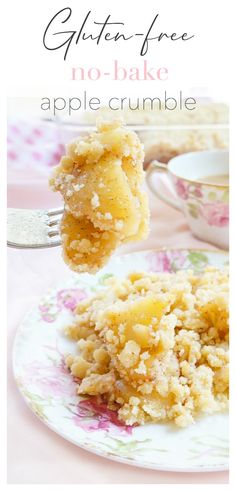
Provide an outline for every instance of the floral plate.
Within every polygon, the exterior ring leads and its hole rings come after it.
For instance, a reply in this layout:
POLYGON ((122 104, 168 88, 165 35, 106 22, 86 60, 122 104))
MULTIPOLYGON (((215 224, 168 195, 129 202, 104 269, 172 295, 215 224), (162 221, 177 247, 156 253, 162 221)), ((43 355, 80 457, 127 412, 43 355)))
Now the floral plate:
POLYGON ((80 275, 72 274, 69 284, 59 287, 47 294, 25 318, 19 327, 15 340, 13 358, 15 379, 22 395, 30 408, 44 423, 67 440, 89 451, 110 459, 137 466, 160 470, 192 472, 226 470, 228 466, 228 420, 226 414, 216 414, 199 418, 196 423, 186 429, 178 429, 169 424, 151 424, 133 427, 124 425, 118 420, 116 412, 107 409, 105 405, 100 403, 93 397, 78 397, 75 392, 76 382, 73 381, 64 364, 64 354, 75 350, 75 345, 64 336, 63 329, 73 318, 73 311, 78 302, 104 286, 104 279, 113 275, 121 277, 134 270, 171 272, 190 268, 198 272, 208 265, 223 267, 228 261, 227 254, 215 251, 191 250, 160 250, 158 251, 144 251, 113 258, 107 267, 94 276, 86 274, 80 275))

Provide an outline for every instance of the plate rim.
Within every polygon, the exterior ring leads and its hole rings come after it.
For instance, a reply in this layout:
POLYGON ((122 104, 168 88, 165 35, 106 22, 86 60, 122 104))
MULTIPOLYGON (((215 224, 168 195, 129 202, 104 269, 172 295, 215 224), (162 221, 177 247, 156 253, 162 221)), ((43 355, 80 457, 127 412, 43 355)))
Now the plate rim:
MULTIPOLYGON (((106 453, 106 450, 100 451, 75 440, 71 437, 54 427, 52 423, 49 423, 33 410, 22 390, 17 380, 16 365, 16 360, 17 340, 20 335, 20 329, 22 325, 31 315, 34 311, 37 305, 37 301, 44 297, 44 296, 54 292, 57 288, 56 286, 52 286, 46 290, 42 296, 40 295, 30 309, 29 309, 18 323, 15 330, 12 348, 12 356, 11 363, 14 381, 19 392, 24 402, 31 413, 51 431, 55 433, 59 436, 77 447, 82 449, 99 457, 130 466, 135 467, 165 472, 190 473, 221 472, 225 472, 229 471, 229 463, 220 465, 204 467, 205 466, 193 467, 176 467, 176 468, 150 463, 146 464, 135 460, 130 460, 126 457, 106 453)), ((229 251, 217 249, 178 247, 172 247, 164 246, 166 247, 145 249, 129 252, 113 256, 112 260, 116 260, 128 256, 135 254, 149 252, 176 251, 196 251, 216 254, 217 255, 222 254, 229 257, 229 251)), ((72 271, 71 277, 67 279, 67 283, 73 278, 74 274, 72 271)))

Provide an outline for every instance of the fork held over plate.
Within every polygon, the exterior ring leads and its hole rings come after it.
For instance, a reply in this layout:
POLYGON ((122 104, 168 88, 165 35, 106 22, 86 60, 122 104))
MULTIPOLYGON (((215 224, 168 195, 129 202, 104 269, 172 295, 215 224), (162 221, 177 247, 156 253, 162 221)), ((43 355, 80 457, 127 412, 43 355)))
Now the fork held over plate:
POLYGON ((64 208, 56 208, 47 210, 21 209, 9 208, 7 218, 7 245, 11 247, 24 249, 39 248, 43 248, 59 246, 61 242, 59 234, 59 227, 64 208))

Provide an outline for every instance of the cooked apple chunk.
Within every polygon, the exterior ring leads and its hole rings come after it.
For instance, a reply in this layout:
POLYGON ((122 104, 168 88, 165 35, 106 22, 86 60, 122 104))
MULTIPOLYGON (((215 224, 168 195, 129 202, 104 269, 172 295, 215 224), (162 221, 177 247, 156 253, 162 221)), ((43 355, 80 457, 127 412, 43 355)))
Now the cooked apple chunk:
POLYGON ((72 269, 79 272, 89 272, 94 273, 106 263, 112 253, 121 243, 144 239, 148 234, 149 214, 147 197, 142 188, 144 178, 143 163, 144 155, 141 143, 135 133, 124 126, 120 120, 109 122, 100 121, 97 125, 97 131, 87 136, 83 140, 79 138, 68 145, 66 156, 62 157, 60 164, 56 167, 50 181, 51 187, 62 194, 65 204, 65 212, 61 224, 61 235, 65 260, 72 269))

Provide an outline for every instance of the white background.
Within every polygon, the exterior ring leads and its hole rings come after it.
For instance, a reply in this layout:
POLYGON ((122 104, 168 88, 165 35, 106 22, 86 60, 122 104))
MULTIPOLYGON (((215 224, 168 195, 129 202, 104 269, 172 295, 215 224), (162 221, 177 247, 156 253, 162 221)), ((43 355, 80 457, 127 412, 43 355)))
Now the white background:
POLYGON ((206 94, 225 100, 228 95, 228 63, 226 49, 228 37, 228 27, 229 13, 225 6, 227 2, 208 0, 145 0, 145 2, 126 0, 113 1, 103 0, 80 1, 76 0, 58 0, 42 1, 22 0, 18 2, 8 1, 9 19, 7 41, 8 63, 8 96, 37 95, 41 97, 45 96, 78 95, 86 88, 93 95, 101 95, 105 93, 131 95, 139 94, 146 95, 156 94, 166 88, 174 91, 189 88, 195 93, 206 94), (105 70, 113 59, 118 59, 120 63, 137 66, 144 61, 139 54, 140 38, 125 42, 103 42, 98 47, 95 42, 85 41, 73 46, 66 61, 63 60, 62 50, 49 51, 44 48, 42 40, 44 31, 49 21, 57 11, 69 6, 73 12, 70 20, 58 30, 78 30, 88 10, 92 11, 87 30, 94 32, 93 20, 104 21, 108 14, 111 14, 111 20, 125 22, 125 32, 143 32, 147 30, 157 12, 160 16, 152 33, 171 32, 195 34, 194 38, 188 41, 171 41, 164 39, 160 42, 151 41, 149 53, 145 58, 151 66, 166 66, 169 71, 169 83, 159 81, 143 82, 121 82, 105 80, 85 82, 70 81, 72 66, 98 66, 105 70))

